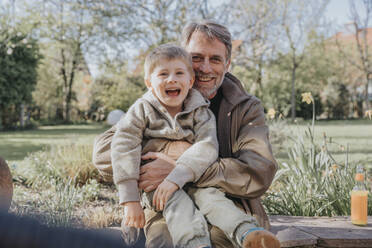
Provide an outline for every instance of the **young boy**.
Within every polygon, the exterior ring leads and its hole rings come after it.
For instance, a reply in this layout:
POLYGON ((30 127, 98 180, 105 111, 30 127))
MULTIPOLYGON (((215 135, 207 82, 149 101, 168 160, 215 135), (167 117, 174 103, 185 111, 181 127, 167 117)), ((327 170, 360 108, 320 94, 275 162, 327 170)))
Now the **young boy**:
POLYGON ((209 103, 201 95, 197 90, 192 89, 194 77, 190 56, 181 48, 171 45, 161 45, 148 55, 145 62, 145 82, 149 91, 145 94, 132 105, 125 116, 120 121, 112 142, 112 158, 114 182, 118 186, 120 202, 125 208, 125 225, 141 228, 145 225, 144 213, 141 205, 137 181, 139 177, 139 169, 141 162, 141 153, 148 151, 160 150, 168 140, 184 140, 194 144, 178 158, 175 169, 159 186, 155 192, 148 193, 142 192, 142 202, 145 207, 162 210, 174 243, 176 247, 211 247, 210 240, 206 221, 201 213, 195 207, 192 201, 182 188, 186 182, 194 182, 200 177, 207 167, 217 159, 218 153, 218 145, 216 135, 216 126, 214 117, 208 108, 209 103))
POLYGON ((216 135, 216 124, 213 114, 208 108, 209 104, 198 91, 192 88, 194 80, 191 58, 185 50, 176 46, 167 44, 158 47, 147 56, 145 63, 145 82, 149 91, 134 103, 117 125, 117 129, 113 138, 111 149, 114 182, 118 187, 120 202, 125 207, 125 225, 138 228, 144 227, 145 221, 144 213, 140 201, 140 194, 138 188, 139 169, 141 162, 141 155, 151 151, 162 151, 169 140, 176 141, 186 141, 192 144, 184 153, 177 158, 175 168, 153 193, 142 192, 142 204, 147 208, 151 208, 162 211, 175 247, 211 247, 207 224, 202 213, 209 211, 210 223, 220 228, 238 246, 245 244, 249 247, 248 242, 244 238, 251 232, 257 230, 254 219, 241 211, 221 192, 214 188, 200 189, 189 187, 187 194, 182 188, 187 182, 196 182, 208 166, 216 160, 218 155, 218 145, 216 135), (198 203, 199 211, 195 206, 193 200, 198 203))

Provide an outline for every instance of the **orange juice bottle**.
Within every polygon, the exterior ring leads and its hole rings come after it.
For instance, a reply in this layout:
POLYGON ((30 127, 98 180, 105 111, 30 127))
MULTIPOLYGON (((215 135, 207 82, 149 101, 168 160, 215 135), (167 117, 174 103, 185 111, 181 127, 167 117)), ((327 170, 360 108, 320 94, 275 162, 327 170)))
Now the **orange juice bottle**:
POLYGON ((362 226, 367 225, 367 213, 368 209, 367 205, 368 201, 368 192, 365 186, 364 181, 364 170, 363 166, 359 165, 358 164, 355 178, 356 182, 354 187, 351 193, 351 218, 352 224, 362 226))

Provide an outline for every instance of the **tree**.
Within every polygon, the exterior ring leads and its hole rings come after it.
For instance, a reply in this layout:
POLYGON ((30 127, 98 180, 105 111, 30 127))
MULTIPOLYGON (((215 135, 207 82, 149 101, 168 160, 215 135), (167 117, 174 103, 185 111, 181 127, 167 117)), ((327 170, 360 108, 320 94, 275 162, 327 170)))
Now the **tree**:
MULTIPOLYGON (((350 9, 350 18, 351 22, 348 26, 352 29, 348 31, 352 34, 352 40, 342 39, 336 35, 336 43, 343 58, 359 71, 364 85, 363 95, 364 101, 364 110, 368 110, 370 108, 369 95, 369 86, 372 82, 372 54, 370 50, 370 47, 372 43, 372 39, 371 28, 369 28, 372 18, 372 0, 359 0, 357 1, 349 1, 350 9)), ((353 75, 357 76, 359 75, 355 74, 353 75)))
POLYGON ((275 44, 279 31, 278 27, 277 8, 275 7, 277 4, 277 0, 268 0, 264 1, 250 0, 240 0, 234 2, 231 10, 233 17, 230 21, 235 39, 241 42, 239 45, 239 51, 234 54, 233 63, 233 67, 238 66, 245 69, 249 75, 245 83, 251 82, 250 92, 261 98, 263 94, 263 81, 265 64, 272 58, 275 48, 275 44))
POLYGON ((104 72, 100 77, 96 79, 93 89, 93 108, 90 112, 98 112, 98 108, 101 107, 106 114, 113 110, 118 109, 125 111, 132 105, 134 101, 138 98, 146 91, 146 87, 144 83, 143 77, 143 73, 137 75, 129 73, 126 66, 118 66, 114 64, 106 64, 104 72))
POLYGON ((293 122, 296 115, 296 81, 297 71, 306 53, 303 49, 308 39, 308 34, 319 27, 321 23, 320 22, 324 13, 325 8, 329 1, 327 0, 321 0, 308 2, 297 0, 283 0, 281 6, 277 6, 281 9, 280 18, 281 16, 281 24, 284 31, 285 42, 288 46, 282 47, 284 54, 288 53, 290 56, 289 68, 291 72, 291 118, 293 122))
POLYGON ((14 27, 11 28, 5 24, 1 22, 0 31, 0 126, 7 128, 13 127, 18 120, 18 116, 21 104, 31 102, 32 98, 31 92, 33 91, 37 78, 37 67, 40 57, 37 43, 28 35, 18 30, 14 27))

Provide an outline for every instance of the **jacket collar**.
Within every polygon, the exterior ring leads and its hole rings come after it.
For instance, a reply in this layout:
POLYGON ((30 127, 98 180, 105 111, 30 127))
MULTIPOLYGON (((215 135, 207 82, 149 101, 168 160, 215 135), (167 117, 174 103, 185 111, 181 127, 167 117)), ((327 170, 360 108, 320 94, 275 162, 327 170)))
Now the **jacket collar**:
MULTIPOLYGON (((189 92, 187 96, 184 101, 184 110, 180 113, 189 113, 198 108, 202 106, 207 106, 210 104, 209 100, 205 99, 198 91, 192 88, 189 92)), ((152 92, 151 89, 144 94, 142 98, 148 102, 155 108, 160 111, 164 110, 164 107, 157 98, 152 92)))
POLYGON ((231 108, 230 110, 240 103, 252 97, 252 96, 247 93, 244 89, 240 81, 234 76, 230 73, 228 71, 225 75, 223 82, 221 86, 221 90, 223 95, 223 97, 230 106, 231 104, 231 108))

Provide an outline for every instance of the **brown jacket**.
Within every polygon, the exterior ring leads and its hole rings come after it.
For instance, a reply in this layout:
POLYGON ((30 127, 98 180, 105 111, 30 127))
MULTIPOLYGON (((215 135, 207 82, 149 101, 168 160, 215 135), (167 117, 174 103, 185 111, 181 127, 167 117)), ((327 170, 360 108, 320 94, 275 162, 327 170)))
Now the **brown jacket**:
MULTIPOLYGON (((271 184, 277 169, 277 165, 273 156, 269 139, 269 130, 265 123, 265 118, 263 108, 259 100, 255 97, 246 93, 238 79, 231 74, 227 73, 221 86, 223 97, 220 107, 217 123, 220 158, 213 164, 209 167, 196 184, 201 187, 206 187, 213 186, 219 188, 232 197, 234 201, 240 205, 249 213, 255 215, 261 227, 269 228, 269 221, 261 202, 260 197, 264 194, 271 184)), ((110 144, 115 130, 115 126, 96 138, 93 154, 93 163, 98 169, 108 180, 112 179, 112 171, 110 153, 110 144)))

